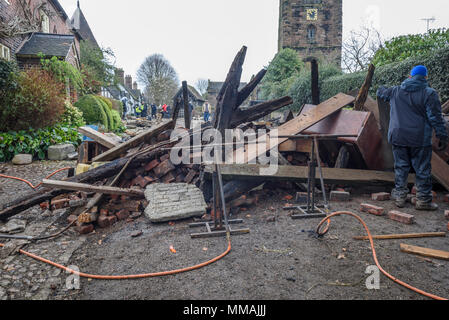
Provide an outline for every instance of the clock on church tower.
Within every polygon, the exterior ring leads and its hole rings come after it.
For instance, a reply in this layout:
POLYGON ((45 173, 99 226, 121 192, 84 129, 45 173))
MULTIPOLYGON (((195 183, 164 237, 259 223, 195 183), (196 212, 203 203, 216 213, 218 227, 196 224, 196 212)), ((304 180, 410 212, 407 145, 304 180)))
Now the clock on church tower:
POLYGON ((279 35, 279 50, 286 48, 295 49, 302 58, 307 58, 312 56, 317 58, 324 57, 327 59, 333 59, 337 64, 341 64, 342 40, 342 34, 343 28, 342 19, 343 13, 342 4, 343 0, 280 0, 279 35))

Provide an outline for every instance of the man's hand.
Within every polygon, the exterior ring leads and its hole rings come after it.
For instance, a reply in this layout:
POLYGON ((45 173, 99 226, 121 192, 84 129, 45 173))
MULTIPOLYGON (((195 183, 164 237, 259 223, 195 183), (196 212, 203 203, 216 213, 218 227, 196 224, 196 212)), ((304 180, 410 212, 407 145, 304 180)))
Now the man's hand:
POLYGON ((439 139, 439 141, 437 151, 442 151, 446 150, 446 149, 448 146, 449 139, 447 138, 443 138, 445 139, 439 139))

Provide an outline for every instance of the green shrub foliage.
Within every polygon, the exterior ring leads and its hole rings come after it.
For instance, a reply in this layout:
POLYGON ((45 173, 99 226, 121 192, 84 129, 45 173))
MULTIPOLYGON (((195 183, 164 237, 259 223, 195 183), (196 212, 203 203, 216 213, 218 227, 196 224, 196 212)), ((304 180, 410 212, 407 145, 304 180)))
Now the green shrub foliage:
POLYGON ((24 154, 31 154, 36 158, 42 160, 46 158, 46 153, 51 145, 62 143, 72 143, 77 147, 81 142, 81 135, 78 133, 76 128, 70 128, 58 125, 36 130, 27 130, 4 132, 0 132, 0 162, 10 161, 16 154, 26 153, 24 154))
MULTIPOLYGON (((449 48, 434 51, 433 53, 407 59, 398 63, 394 63, 379 67, 376 69, 370 93, 375 98, 377 90, 380 86, 396 86, 401 84, 408 76, 413 67, 419 65, 425 65, 429 70, 429 82, 430 86, 437 90, 443 103, 449 99, 449 79, 447 75, 449 74, 449 48)), ((360 88, 363 84, 364 80, 366 76, 366 72, 360 72, 358 73, 348 74, 340 76, 335 76, 325 80, 322 84, 321 89, 321 97, 322 101, 326 100, 340 92, 346 93, 351 90, 360 88)))
POLYGON ((95 124, 102 125, 108 131, 108 117, 105 111, 105 108, 100 99, 99 99, 94 95, 86 95, 79 99, 75 104, 76 107, 82 111, 84 119, 87 124, 95 124))

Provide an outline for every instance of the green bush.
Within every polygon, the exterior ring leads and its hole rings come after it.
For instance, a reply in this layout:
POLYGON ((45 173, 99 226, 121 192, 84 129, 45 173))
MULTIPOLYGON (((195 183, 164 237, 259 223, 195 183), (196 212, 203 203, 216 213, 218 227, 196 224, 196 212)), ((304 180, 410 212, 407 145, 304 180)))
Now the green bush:
POLYGON ((36 158, 43 160, 46 158, 46 153, 51 145, 62 143, 72 143, 77 147, 81 142, 81 135, 78 133, 76 128, 70 128, 57 125, 51 127, 35 130, 31 130, 11 131, 6 133, 0 133, 0 162, 6 162, 11 160, 15 155, 20 153, 31 154, 36 158))
POLYGON ((121 101, 113 99, 110 99, 110 102, 111 100, 113 110, 115 110, 119 113, 120 117, 122 117, 124 112, 124 107, 121 101))
POLYGON ((84 120, 82 111, 73 105, 70 101, 66 101, 65 104, 65 111, 62 117, 61 124, 64 126, 71 127, 75 127, 77 128, 85 125, 85 121, 84 120))
POLYGON ((294 82, 296 77, 299 75, 304 65, 295 50, 287 48, 278 52, 267 68, 267 72, 260 86, 261 94, 262 98, 268 100, 278 98, 286 95, 294 82))
POLYGON ((103 109, 104 113, 106 114, 107 120, 107 130, 111 131, 115 130, 114 119, 113 120, 112 109, 112 103, 110 103, 110 105, 106 102, 104 97, 99 96, 95 96, 95 97, 100 104, 103 109))
POLYGON ((30 128, 37 129, 53 125, 59 122, 65 110, 64 105, 66 93, 64 85, 54 79, 52 74, 44 70, 36 68, 31 68, 17 74, 17 89, 9 91, 3 97, 0 112, 0 132, 26 130, 30 128))
POLYGON ((380 66, 401 61, 412 57, 431 54, 435 51, 449 47, 449 29, 438 29, 436 30, 431 30, 427 33, 423 34, 403 35, 387 41, 381 49, 377 51, 373 59, 373 65, 380 66))
POLYGON ((114 121, 114 129, 113 131, 117 133, 121 133, 125 131, 126 128, 125 127, 122 122, 121 117, 118 111, 114 110, 112 110, 112 114, 114 121))
POLYGON ((100 99, 99 99, 94 95, 86 95, 81 98, 74 104, 78 109, 82 111, 85 122, 88 124, 102 125, 107 131, 109 127, 108 124, 108 117, 104 109, 109 109, 107 107, 105 108, 100 99))
MULTIPOLYGON (((443 103, 449 99, 449 79, 447 76, 449 73, 449 48, 445 48, 422 56, 410 58, 398 63, 394 63, 376 68, 370 93, 375 98, 377 90, 381 86, 387 86, 387 87, 400 85, 408 76, 412 68, 417 65, 425 65, 429 70, 429 82, 430 86, 437 90, 443 103)), ((363 85, 364 80, 366 76, 366 72, 360 72, 358 73, 348 74, 334 77, 324 80, 321 89, 321 99, 323 101, 341 92, 345 93, 351 90, 359 88, 363 85)))

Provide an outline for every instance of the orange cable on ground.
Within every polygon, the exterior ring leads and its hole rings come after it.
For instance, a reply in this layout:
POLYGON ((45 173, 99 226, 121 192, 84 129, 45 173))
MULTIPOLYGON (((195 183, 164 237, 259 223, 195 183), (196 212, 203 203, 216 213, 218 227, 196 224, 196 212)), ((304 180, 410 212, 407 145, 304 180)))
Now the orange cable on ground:
MULTIPOLYGON (((0 177, 10 179, 21 181, 25 183, 30 186, 34 190, 38 188, 42 185, 42 182, 35 186, 29 181, 21 178, 0 174, 0 177)), ((66 167, 66 168, 59 169, 47 176, 45 179, 48 179, 58 173, 62 171, 68 170, 72 169, 70 167, 66 167)))
POLYGON ((318 226, 316 232, 322 236, 326 234, 329 230, 330 222, 330 218, 335 217, 333 216, 347 215, 351 216, 355 218, 362 224, 366 231, 369 239, 372 250, 373 257, 376 264, 380 271, 386 276, 395 282, 415 292, 430 298, 437 300, 449 300, 446 298, 440 297, 436 295, 429 293, 414 287, 398 279, 387 272, 380 266, 374 246, 374 242, 370 231, 368 227, 364 221, 357 215, 351 212, 344 211, 340 211, 332 214, 326 218, 321 221, 318 226), (327 227, 320 233, 321 226, 327 221, 327 227))
MULTIPOLYGON (((77 275, 81 277, 100 280, 116 280, 137 279, 155 277, 165 276, 177 274, 186 272, 191 271, 202 268, 216 262, 224 257, 230 253, 231 249, 231 241, 228 235, 228 247, 226 251, 222 254, 213 259, 203 263, 190 267, 175 270, 153 273, 130 275, 118 275, 114 276, 102 275, 96 275, 79 272, 76 271, 31 253, 25 251, 21 249, 19 251, 20 253, 39 261, 46 263, 70 273, 77 275)), ((0 248, 5 246, 2 244, 0 244, 0 248)))

